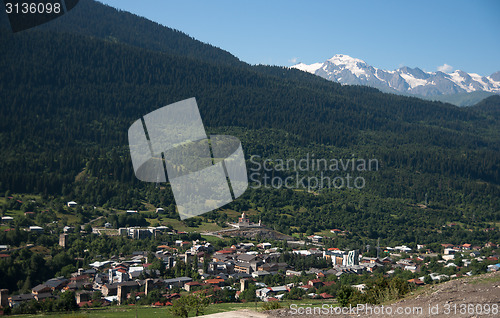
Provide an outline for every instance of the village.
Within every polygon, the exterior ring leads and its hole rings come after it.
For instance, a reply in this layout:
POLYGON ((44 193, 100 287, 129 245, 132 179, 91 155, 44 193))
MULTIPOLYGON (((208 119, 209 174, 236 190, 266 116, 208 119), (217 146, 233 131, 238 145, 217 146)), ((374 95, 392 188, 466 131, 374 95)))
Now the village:
MULTIPOLYGON (((500 270, 500 265, 497 245, 491 242, 481 246, 473 246, 467 243, 456 245, 442 243, 439 250, 432 250, 423 245, 412 248, 407 246, 377 247, 375 256, 362 255, 359 250, 344 250, 335 247, 325 248, 322 243, 323 237, 318 235, 310 235, 303 241, 261 242, 245 239, 238 243, 217 250, 210 242, 203 240, 188 241, 180 239, 158 245, 155 251, 134 251, 129 255, 115 255, 107 259, 95 259, 84 268, 80 268, 66 277, 55 277, 31 288, 31 293, 10 295, 8 288, 0 291, 0 306, 14 308, 30 301, 42 302, 48 299, 56 299, 68 291, 73 291, 76 303, 80 308, 138 303, 154 299, 149 305, 158 306, 168 306, 183 295, 192 293, 213 298, 213 302, 261 301, 265 302, 304 298, 334 300, 340 285, 348 284, 352 288, 362 293, 368 288, 365 281, 376 274, 386 277, 401 277, 413 288, 424 285, 437 283, 465 276, 500 270)), ((159 233, 182 237, 184 233, 162 226, 143 228, 139 227, 121 228, 116 231, 118 236, 124 236, 136 240, 155 237, 159 233)), ((240 229, 263 226, 260 222, 254 225, 243 213, 233 227, 240 229)), ((59 245, 64 248, 73 229, 67 227, 60 236, 59 245)), ((9 246, 1 245, 0 258, 8 257, 9 246)), ((102 235, 109 226, 102 228, 92 228, 92 234, 102 235)), ((332 229, 331 233, 342 233, 341 229, 332 229)))

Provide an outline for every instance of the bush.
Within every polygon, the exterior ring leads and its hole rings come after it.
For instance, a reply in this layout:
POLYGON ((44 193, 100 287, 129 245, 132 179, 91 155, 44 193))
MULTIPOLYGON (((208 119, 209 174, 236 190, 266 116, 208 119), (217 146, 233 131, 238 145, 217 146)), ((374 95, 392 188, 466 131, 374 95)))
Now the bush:
POLYGON ((282 307, 281 304, 277 301, 269 301, 262 304, 262 310, 271 310, 280 309, 282 307))

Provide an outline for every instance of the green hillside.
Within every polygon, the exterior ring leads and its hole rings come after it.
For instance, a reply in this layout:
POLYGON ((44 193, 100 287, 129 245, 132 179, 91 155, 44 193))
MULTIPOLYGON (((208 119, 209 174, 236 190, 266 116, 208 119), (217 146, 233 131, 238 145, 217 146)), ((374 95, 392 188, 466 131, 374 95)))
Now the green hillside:
MULTIPOLYGON (((375 240, 379 237, 390 242, 480 241, 498 239, 498 231, 482 231, 500 220, 500 121, 488 109, 460 108, 447 104, 382 93, 372 88, 338 85, 298 71, 279 67, 249 66, 223 50, 201 43, 177 31, 160 26, 141 18, 89 1, 82 2, 65 16, 37 29, 14 34, 4 28, 0 32, 0 152, 0 192, 29 193, 60 197, 82 203, 119 209, 140 208, 146 203, 165 206, 174 214, 174 201, 170 190, 139 182, 134 176, 127 143, 127 129, 136 119, 162 106, 191 97, 196 97, 203 120, 210 133, 224 133, 236 136, 242 140, 248 168, 252 167, 251 157, 300 160, 308 154, 327 159, 375 158, 381 163, 378 170, 361 174, 367 181, 363 189, 335 189, 314 191, 317 195, 298 189, 250 189, 239 199, 227 207, 240 212, 250 209, 260 212, 252 217, 285 234, 314 233, 338 227, 350 231, 352 235, 338 240, 351 244, 375 240), (451 222, 458 222, 464 226, 442 228, 451 222)), ((285 178, 295 172, 274 170, 274 174, 285 178)), ((220 211, 209 213, 210 218, 217 219, 220 211)), ((318 170, 304 176, 319 176, 318 170)))

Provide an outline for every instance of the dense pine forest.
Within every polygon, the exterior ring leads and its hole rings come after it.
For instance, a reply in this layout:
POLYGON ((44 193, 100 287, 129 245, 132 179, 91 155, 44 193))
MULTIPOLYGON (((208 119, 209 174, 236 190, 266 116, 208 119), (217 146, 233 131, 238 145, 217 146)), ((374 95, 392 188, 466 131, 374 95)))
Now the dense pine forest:
MULTIPOLYGON (((498 238, 498 231, 484 231, 489 228, 497 228, 500 221, 500 104, 498 96, 493 96, 471 108, 460 108, 447 104, 382 93, 375 89, 357 86, 342 86, 299 71, 280 67, 247 65, 227 52, 195 40, 182 33, 91 1, 80 1, 79 5, 68 14, 39 28, 14 34, 7 28, 0 29, 0 152, 0 192, 40 194, 46 199, 54 198, 77 201, 82 204, 118 209, 143 208, 146 203, 164 207, 175 217, 175 203, 170 189, 140 182, 134 176, 127 143, 127 129, 136 119, 162 106, 195 96, 209 133, 223 133, 240 137, 247 160, 254 154, 263 159, 294 158, 298 160, 311 153, 317 158, 377 158, 381 169, 365 174, 366 186, 362 189, 331 189, 312 194, 300 189, 249 189, 240 199, 225 207, 239 212, 251 210, 250 216, 285 234, 301 233, 308 234, 339 227, 352 233, 347 243, 373 241, 380 237, 388 243, 441 242, 481 242, 498 238), (462 225, 457 227, 447 227, 451 221, 462 225)), ((222 216, 222 210, 210 214, 213 220, 222 216)), ((4 206, 1 213, 6 213, 10 207, 4 206)))

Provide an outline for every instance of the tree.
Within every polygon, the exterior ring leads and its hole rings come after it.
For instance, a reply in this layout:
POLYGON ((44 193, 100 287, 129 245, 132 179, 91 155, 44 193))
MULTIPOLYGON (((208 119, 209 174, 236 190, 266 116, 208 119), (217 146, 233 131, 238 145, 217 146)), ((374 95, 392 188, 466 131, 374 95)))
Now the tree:
POLYGON ((256 294, 257 287, 253 284, 249 284, 249 287, 240 294, 239 299, 246 302, 253 302, 258 300, 256 294))
POLYGON ((66 292, 62 293, 56 304, 56 309, 62 311, 74 311, 79 309, 79 307, 76 302, 75 295, 76 294, 72 291, 64 291, 66 292))
POLYGON ((345 285, 343 285, 337 294, 337 300, 342 307, 346 307, 349 303, 349 300, 354 293, 354 289, 352 287, 345 285))
POLYGON ((209 304, 208 298, 204 297, 194 294, 190 294, 183 296, 173 302, 173 306, 170 308, 173 314, 178 317, 187 318, 192 311, 195 316, 203 315, 205 309, 209 304))

